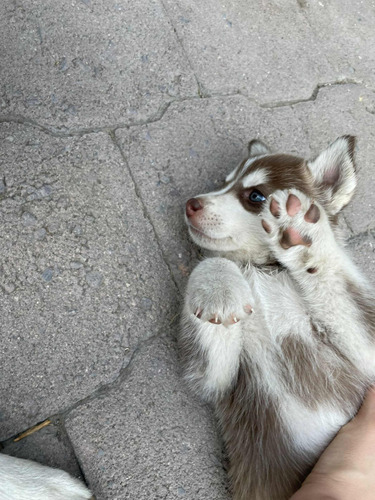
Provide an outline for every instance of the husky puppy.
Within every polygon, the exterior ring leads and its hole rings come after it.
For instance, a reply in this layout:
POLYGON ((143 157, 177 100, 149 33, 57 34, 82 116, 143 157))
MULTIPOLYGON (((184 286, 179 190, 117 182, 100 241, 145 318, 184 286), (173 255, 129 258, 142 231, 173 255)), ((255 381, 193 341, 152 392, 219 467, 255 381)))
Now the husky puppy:
POLYGON ((229 174, 222 189, 190 199, 186 205, 186 221, 191 238, 199 246, 214 252, 216 256, 202 261, 193 271, 188 283, 179 339, 186 380, 200 396, 214 404, 230 463, 229 472, 234 500, 283 500, 289 498, 298 488, 323 450, 343 425, 355 415, 368 385, 375 380, 375 312, 372 292, 367 282, 345 252, 339 238, 337 215, 352 197, 356 186, 356 175, 353 157, 355 138, 349 135, 339 138, 312 161, 285 154, 273 154, 261 141, 250 142, 248 158, 229 174))

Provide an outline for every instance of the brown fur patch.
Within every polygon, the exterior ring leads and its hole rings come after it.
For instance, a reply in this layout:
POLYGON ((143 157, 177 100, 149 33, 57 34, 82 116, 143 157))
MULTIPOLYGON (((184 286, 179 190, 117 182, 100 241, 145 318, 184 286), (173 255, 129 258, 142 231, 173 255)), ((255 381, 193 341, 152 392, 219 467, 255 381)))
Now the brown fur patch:
POLYGON ((359 402, 358 394, 362 394, 366 382, 355 366, 334 346, 327 339, 328 335, 319 333, 317 329, 312 325, 312 332, 316 341, 310 345, 293 335, 289 335, 282 340, 281 345, 280 367, 283 378, 289 391, 298 398, 308 407, 315 409, 320 403, 329 401, 340 406, 345 405, 350 414, 353 409, 349 402, 359 402))
POLYGON ((252 188, 256 188, 267 198, 277 190, 296 188, 312 198, 316 197, 318 193, 316 191, 313 184, 313 179, 305 161, 300 158, 284 154, 272 154, 254 161, 245 171, 235 184, 232 189, 237 195, 245 209, 258 214, 263 209, 263 203, 252 203, 248 201, 248 196, 252 188), (267 173, 267 182, 261 185, 253 186, 249 188, 244 188, 241 183, 241 179, 245 176, 259 169, 265 169, 267 173))
MULTIPOLYGON (((244 356, 241 360, 237 380, 230 393, 217 403, 217 412, 230 464, 229 471, 234 500, 287 500, 298 488, 312 467, 314 458, 310 456, 310 463, 305 455, 294 450, 287 430, 284 426, 279 415, 279 403, 262 389, 260 369, 244 356)), ((315 409, 321 404, 329 401, 346 412, 348 419, 352 417, 361 402, 367 383, 364 378, 338 348, 329 342, 327 332, 321 331, 312 325, 312 343, 308 344, 291 335, 283 339, 280 346, 279 362, 280 376, 284 382, 286 391, 298 399, 308 408, 315 409)))
POLYGON ((218 414, 230 463, 229 474, 232 486, 234 500, 287 500, 299 486, 303 478, 309 470, 312 464, 306 463, 303 457, 297 457, 293 450, 288 442, 287 431, 282 425, 278 412, 278 403, 269 397, 262 389, 256 374, 256 366, 250 366, 249 360, 243 358, 240 364, 237 381, 231 393, 218 404, 218 414))
POLYGON ((309 196, 313 197, 313 180, 311 174, 308 169, 305 161, 301 158, 290 155, 282 154, 269 155, 254 161, 249 167, 243 175, 244 176, 258 169, 266 169, 268 178, 267 183, 270 187, 272 192, 286 189, 295 188, 303 192, 309 196))

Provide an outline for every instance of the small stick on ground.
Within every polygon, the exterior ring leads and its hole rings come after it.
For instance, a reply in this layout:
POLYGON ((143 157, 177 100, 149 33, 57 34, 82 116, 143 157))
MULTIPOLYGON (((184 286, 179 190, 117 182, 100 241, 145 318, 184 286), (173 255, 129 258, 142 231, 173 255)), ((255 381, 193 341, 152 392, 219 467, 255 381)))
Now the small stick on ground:
POLYGON ((30 435, 51 424, 51 421, 47 419, 43 422, 32 427, 18 435, 14 440, 14 442, 17 442, 30 435))

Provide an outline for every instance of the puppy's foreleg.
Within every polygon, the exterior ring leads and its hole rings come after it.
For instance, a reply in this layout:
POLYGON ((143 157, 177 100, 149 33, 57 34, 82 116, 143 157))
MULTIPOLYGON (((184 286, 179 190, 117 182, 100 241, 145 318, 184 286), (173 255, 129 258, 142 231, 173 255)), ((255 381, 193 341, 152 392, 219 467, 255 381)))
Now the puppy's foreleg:
POLYGON ((219 398, 231 387, 237 374, 242 346, 242 324, 247 321, 252 312, 252 298, 250 288, 237 265, 227 259, 219 258, 211 258, 203 261, 195 268, 188 282, 179 340, 185 368, 185 376, 187 380, 200 395, 207 399, 219 398))
POLYGON ((326 212, 322 206, 297 190, 275 192, 262 215, 262 224, 264 229, 270 236, 270 245, 276 259, 285 266, 296 283, 305 301, 306 307, 316 324, 322 326, 331 341, 341 348, 354 359, 361 364, 368 337, 366 333, 366 320, 361 303, 365 303, 370 294, 369 287, 349 258, 337 242, 326 212))

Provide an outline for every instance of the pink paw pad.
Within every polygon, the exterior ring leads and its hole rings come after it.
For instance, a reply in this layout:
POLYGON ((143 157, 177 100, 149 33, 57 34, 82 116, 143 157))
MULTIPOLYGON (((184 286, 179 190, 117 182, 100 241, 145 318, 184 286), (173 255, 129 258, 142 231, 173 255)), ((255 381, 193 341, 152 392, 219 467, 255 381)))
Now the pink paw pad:
POLYGON ((289 216, 293 216, 297 214, 301 209, 301 202, 298 197, 293 194, 290 194, 287 200, 286 205, 286 209, 289 216))
POLYGON ((304 219, 305 221, 310 223, 314 223, 314 224, 318 222, 320 218, 320 211, 318 207, 314 204, 312 204, 306 213, 304 217, 304 219))
POLYGON ((311 239, 307 237, 303 237, 300 233, 293 228, 289 228, 284 231, 280 240, 280 244, 282 248, 287 249, 293 246, 299 245, 303 245, 309 247, 312 243, 311 239))
POLYGON ((279 218, 280 216, 280 206, 278 202, 276 200, 272 199, 270 205, 270 209, 271 213, 274 217, 279 218))

